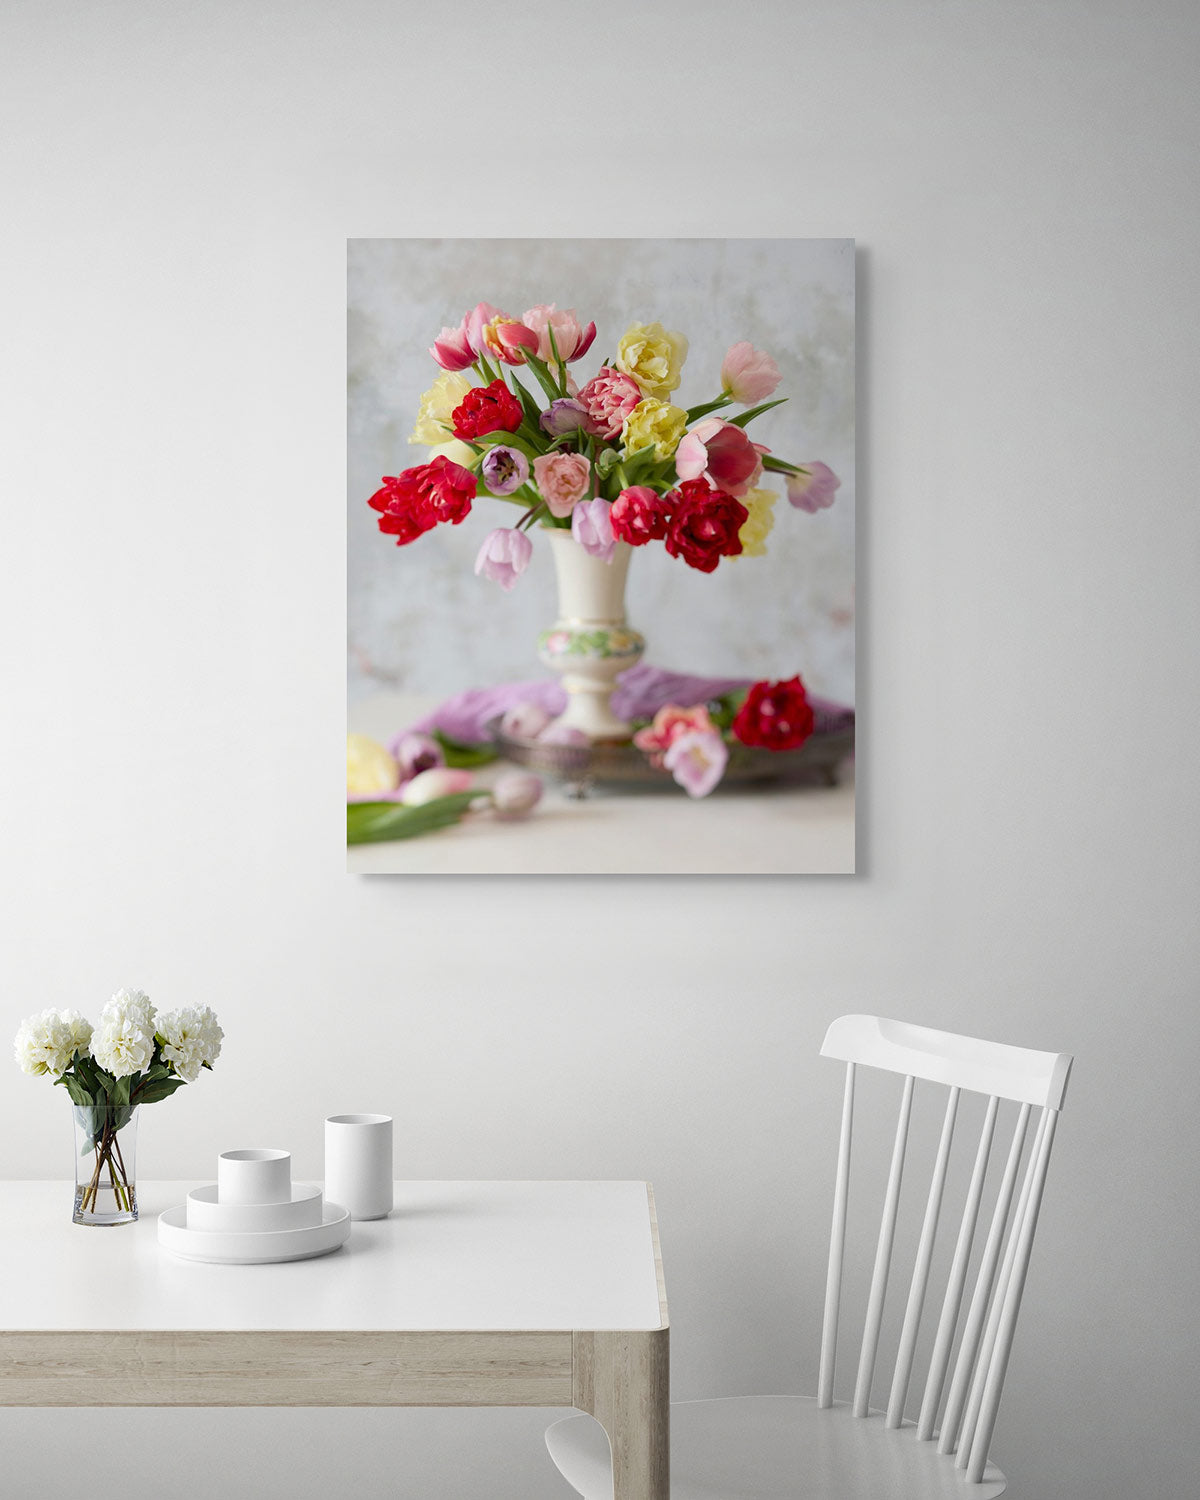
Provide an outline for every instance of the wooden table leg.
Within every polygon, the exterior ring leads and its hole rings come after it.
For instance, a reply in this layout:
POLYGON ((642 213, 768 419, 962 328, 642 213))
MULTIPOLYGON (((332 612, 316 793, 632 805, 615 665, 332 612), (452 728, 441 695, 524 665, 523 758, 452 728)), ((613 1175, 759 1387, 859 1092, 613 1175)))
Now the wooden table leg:
POLYGON ((573 1405, 598 1419, 609 1437, 613 1462, 614 1500, 669 1500, 669 1329, 642 1332, 613 1332, 575 1333, 573 1341, 573 1405))

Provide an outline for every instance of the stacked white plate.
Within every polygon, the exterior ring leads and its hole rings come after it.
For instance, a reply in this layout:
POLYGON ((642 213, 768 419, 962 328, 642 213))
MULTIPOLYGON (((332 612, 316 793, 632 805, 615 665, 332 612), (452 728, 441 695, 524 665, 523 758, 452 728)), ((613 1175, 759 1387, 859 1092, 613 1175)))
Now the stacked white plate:
POLYGON ((167 1210, 158 1217, 158 1240, 163 1247, 188 1260, 229 1264, 259 1264, 303 1259, 326 1254, 342 1245, 350 1234, 351 1218, 347 1208, 324 1200, 320 1187, 292 1184, 290 1152, 257 1148, 223 1153, 218 1160, 218 1183, 190 1191, 186 1203, 167 1210))

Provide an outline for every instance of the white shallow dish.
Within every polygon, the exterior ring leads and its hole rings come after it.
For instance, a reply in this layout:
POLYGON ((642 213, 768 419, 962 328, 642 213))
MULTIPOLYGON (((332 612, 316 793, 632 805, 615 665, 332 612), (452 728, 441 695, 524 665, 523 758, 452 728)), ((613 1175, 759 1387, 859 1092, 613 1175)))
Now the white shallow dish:
POLYGON ((311 1227, 266 1231, 208 1231, 188 1228, 186 1204, 177 1205, 160 1214, 158 1221, 159 1244, 179 1257, 200 1262, 242 1265, 284 1262, 323 1255, 340 1247, 350 1235, 351 1221, 348 1209, 327 1200, 323 1206, 323 1221, 311 1227))
POLYGON ((292 1184, 290 1201, 273 1203, 230 1203, 219 1200, 217 1184, 189 1191, 186 1207, 186 1227, 190 1230, 221 1233, 238 1232, 275 1231, 314 1227, 322 1224, 322 1189, 318 1186, 292 1184))

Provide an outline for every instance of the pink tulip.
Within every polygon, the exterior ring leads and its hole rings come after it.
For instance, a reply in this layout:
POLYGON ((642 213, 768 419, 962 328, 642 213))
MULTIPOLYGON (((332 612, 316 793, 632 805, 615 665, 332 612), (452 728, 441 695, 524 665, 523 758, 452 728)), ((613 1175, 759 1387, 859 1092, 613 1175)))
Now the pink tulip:
POLYGON ((449 769, 441 767, 421 771, 405 784, 400 800, 406 805, 413 806, 423 805, 438 798, 470 790, 473 783, 472 773, 464 769, 449 769))
POLYGON ((519 321, 508 319, 497 319, 486 327, 485 336, 490 352, 506 363, 515 365, 524 364, 526 352, 536 352, 537 334, 519 321))
POLYGON ((753 488, 762 471, 762 453, 768 450, 752 442, 741 428, 715 417, 709 417, 699 423, 681 440, 675 456, 676 471, 681 482, 705 476, 717 488, 739 500, 753 488))
POLYGON ((510 591, 519 577, 527 567, 532 555, 532 543, 524 533, 511 528, 497 528, 487 535, 477 557, 474 569, 476 576, 484 576, 500 584, 506 591, 510 591))
POLYGON ((545 362, 554 363, 554 350, 551 345, 549 330, 553 332, 559 362, 565 363, 577 360, 587 353, 596 335, 595 323, 591 322, 584 328, 580 323, 573 309, 558 311, 555 304, 541 304, 530 309, 523 315, 523 323, 538 335, 537 356, 545 362))
POLYGON ((457 328, 443 327, 441 333, 429 351, 435 360, 447 371, 459 372, 468 367, 474 362, 476 356, 467 339, 465 318, 457 328))
POLYGON ((749 405, 763 401, 775 391, 781 379, 781 374, 775 361, 765 352, 755 350, 748 341, 741 341, 732 346, 727 353, 722 365, 721 376, 723 390, 739 403, 749 405))
POLYGON ((832 505, 841 482, 834 472, 822 462, 814 461, 804 466, 804 472, 786 477, 788 500, 794 507, 811 514, 832 505))
POLYGON ((728 751, 718 731, 688 731, 675 738, 663 755, 663 764, 691 797, 698 798, 708 795, 722 779, 728 759, 728 751))
POLYGON ((590 555, 610 564, 616 547, 611 521, 611 505, 606 499, 597 498, 578 502, 573 509, 571 531, 576 542, 590 555))
POLYGON ((535 458, 533 465, 535 482, 552 515, 558 518, 564 518, 570 515, 576 503, 586 495, 591 482, 591 467, 588 460, 581 454, 560 451, 535 458))
POLYGON ((467 343, 475 354, 499 359, 509 364, 517 365, 524 362, 526 351, 536 352, 538 345, 537 333, 490 304, 480 303, 466 316, 465 325, 467 343))
POLYGON ((611 439, 619 435, 626 419, 642 399, 641 389, 632 378, 613 368, 605 366, 578 393, 578 401, 588 414, 588 431, 594 435, 611 439))
POLYGON ((475 354, 487 354, 488 350, 484 338, 484 328, 492 319, 505 317, 501 310, 486 302, 481 302, 463 317, 463 329, 469 346, 475 354))
POLYGON ((660 708, 651 723, 638 731, 633 738, 634 745, 648 755, 653 765, 662 765, 662 754, 681 736, 688 733, 710 733, 716 731, 706 706, 702 704, 686 708, 670 704, 660 708))

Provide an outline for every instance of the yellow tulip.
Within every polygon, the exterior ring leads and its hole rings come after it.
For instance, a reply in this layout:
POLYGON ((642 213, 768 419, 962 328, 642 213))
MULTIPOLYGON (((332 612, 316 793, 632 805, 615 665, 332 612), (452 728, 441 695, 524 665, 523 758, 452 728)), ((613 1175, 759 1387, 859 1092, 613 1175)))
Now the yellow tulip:
POLYGON ((680 385, 682 367, 687 354, 688 342, 683 334, 665 330, 659 322, 647 324, 633 323, 618 342, 615 366, 635 381, 646 396, 663 398, 680 385))
POLYGON ((775 492, 762 489, 752 489, 740 500, 750 513, 738 532, 742 545, 742 551, 738 556, 763 556, 767 553, 766 538, 773 527, 775 518, 773 510, 777 497, 775 492))
POLYGON ((686 429, 686 411, 653 397, 647 397, 638 404, 626 419, 622 433, 625 451, 632 454, 653 444, 656 459, 665 460, 673 455, 686 429))
POLYGON ((417 420, 409 440, 409 444, 435 445, 444 443, 453 436, 451 428, 451 416, 455 408, 461 405, 472 384, 460 373, 444 371, 423 395, 417 420))

